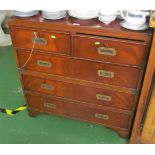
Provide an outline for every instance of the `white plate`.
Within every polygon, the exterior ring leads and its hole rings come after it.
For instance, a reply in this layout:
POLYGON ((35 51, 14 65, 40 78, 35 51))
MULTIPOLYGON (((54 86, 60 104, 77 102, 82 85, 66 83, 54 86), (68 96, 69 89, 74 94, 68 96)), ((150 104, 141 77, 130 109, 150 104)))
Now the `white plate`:
POLYGON ((15 16, 22 17, 28 17, 32 16, 37 15, 39 11, 37 10, 23 11, 25 10, 21 11, 23 10, 19 11, 21 10, 15 10, 14 13, 15 16))
POLYGON ((42 14, 43 18, 48 19, 57 20, 55 19, 60 19, 66 17, 66 11, 55 12, 43 11, 42 10, 42 14))
POLYGON ((75 10, 71 10, 67 12, 69 13, 68 14, 73 17, 76 18, 83 20, 87 20, 91 19, 96 18, 98 17, 99 11, 97 10, 89 10, 85 11, 75 10))
POLYGON ((125 21, 121 21, 120 24, 121 26, 127 29, 134 30, 144 30, 148 29, 148 24, 145 23, 143 26, 138 27, 132 26, 132 27, 127 24, 126 23, 125 21))
POLYGON ((43 14, 43 18, 48 19, 54 20, 61 19, 66 17, 66 14, 58 15, 53 16, 49 15, 47 15, 43 14))
POLYGON ((68 12, 65 10, 43 10, 41 11, 49 14, 60 13, 68 12))

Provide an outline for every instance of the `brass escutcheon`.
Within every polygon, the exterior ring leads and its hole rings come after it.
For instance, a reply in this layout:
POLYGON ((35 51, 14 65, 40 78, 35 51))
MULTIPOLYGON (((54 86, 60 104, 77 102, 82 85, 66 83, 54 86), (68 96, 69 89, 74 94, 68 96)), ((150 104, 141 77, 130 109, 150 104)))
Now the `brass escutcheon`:
POLYGON ((100 94, 96 94, 96 99, 104 101, 108 101, 108 102, 112 100, 111 96, 100 94))
POLYGON ((49 85, 45 83, 42 83, 41 86, 42 89, 49 90, 54 90, 56 88, 53 86, 49 85))
POLYGON ((50 68, 52 67, 52 63, 48 61, 38 60, 37 61, 37 65, 40 66, 50 68))
POLYGON ((47 40, 45 38, 41 38, 36 37, 32 38, 32 42, 35 43, 43 45, 46 45, 47 44, 47 40))
POLYGON ((101 55, 114 56, 116 56, 117 52, 116 49, 112 48, 102 47, 98 47, 97 52, 101 55))
POLYGON ((109 120, 109 116, 107 115, 101 114, 99 113, 95 113, 94 117, 95 115, 95 118, 106 120, 109 120))
POLYGON ((109 78, 113 78, 114 77, 114 73, 110 71, 102 70, 98 70, 97 73, 98 76, 109 78))
POLYGON ((45 107, 52 109, 56 109, 56 105, 54 104, 45 102, 44 104, 44 108, 45 107))

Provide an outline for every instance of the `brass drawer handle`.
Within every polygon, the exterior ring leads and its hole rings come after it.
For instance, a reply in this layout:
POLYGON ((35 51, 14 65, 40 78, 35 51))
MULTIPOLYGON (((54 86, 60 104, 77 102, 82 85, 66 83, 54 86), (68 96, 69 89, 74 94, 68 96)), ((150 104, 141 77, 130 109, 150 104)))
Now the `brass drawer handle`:
POLYGON ((96 99, 99 100, 104 101, 108 101, 108 102, 112 100, 111 96, 100 94, 96 94, 96 99))
POLYGON ((94 117, 95 115, 95 118, 106 120, 109 120, 109 116, 107 115, 101 114, 99 113, 95 113, 94 117))
POLYGON ((98 47, 97 52, 101 55, 114 56, 116 56, 117 52, 116 49, 112 48, 102 47, 98 47))
POLYGON ((101 77, 112 78, 114 77, 114 72, 103 70, 98 70, 97 73, 97 75, 101 77))
POLYGON ((41 38, 34 36, 36 37, 32 38, 32 42, 35 43, 43 45, 46 45, 47 44, 47 40, 45 38, 41 38))
POLYGON ((41 84, 41 88, 47 90, 54 90, 55 88, 56 87, 46 84, 42 83, 44 84, 41 84))
POLYGON ((44 107, 52 109, 56 109, 56 105, 54 104, 45 102, 43 105, 44 105, 44 107))
POLYGON ((38 60, 37 61, 37 65, 40 66, 50 68, 52 67, 52 63, 48 61, 38 60))

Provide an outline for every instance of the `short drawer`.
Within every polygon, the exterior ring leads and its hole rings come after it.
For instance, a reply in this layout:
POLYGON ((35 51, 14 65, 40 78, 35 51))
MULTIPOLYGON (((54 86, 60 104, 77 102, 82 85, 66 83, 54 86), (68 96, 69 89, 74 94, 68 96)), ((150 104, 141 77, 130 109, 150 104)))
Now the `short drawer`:
POLYGON ((27 75, 23 75, 22 77, 23 77, 24 88, 28 90, 36 91, 42 93, 54 95, 74 100, 90 103, 100 105, 105 106, 127 110, 132 111, 135 100, 134 102, 135 95, 122 92, 121 92, 97 88, 75 84, 50 80, 39 78, 32 77, 27 75))
POLYGON ((84 58, 106 62, 110 62, 120 64, 130 65, 142 67, 144 63, 144 60, 147 55, 147 47, 145 43, 143 42, 137 41, 133 41, 117 39, 112 38, 100 37, 91 37, 80 35, 78 36, 74 36, 73 43, 74 47, 73 50, 73 54, 77 57, 84 58))
MULTIPOLYGON (((87 61, 79 60, 68 57, 50 56, 39 54, 33 54, 28 63, 24 69, 32 70, 47 73, 69 77, 84 80, 113 85, 126 87, 131 88, 137 88, 138 83, 140 74, 140 70, 136 68, 113 65, 110 65, 106 64, 87 61)), ((30 53, 18 51, 17 54, 18 59, 19 63, 19 67, 22 67, 30 56, 30 53)))
POLYGON ((67 33, 55 32, 39 30, 35 29, 36 30, 30 29, 25 29, 15 28, 11 28, 10 30, 12 38, 14 48, 15 47, 21 48, 25 48, 32 49, 34 46, 34 49, 40 50, 44 50, 49 52, 65 54, 70 54, 70 35, 67 33))
POLYGON ((33 109, 40 110, 38 111, 47 112, 53 114, 70 117, 76 119, 87 121, 94 123, 118 127, 128 129, 130 117, 130 115, 119 113, 108 110, 92 107, 79 104, 75 104, 72 102, 67 102, 59 99, 46 97, 37 96, 29 94, 26 94, 26 96, 28 103, 28 108, 33 109))

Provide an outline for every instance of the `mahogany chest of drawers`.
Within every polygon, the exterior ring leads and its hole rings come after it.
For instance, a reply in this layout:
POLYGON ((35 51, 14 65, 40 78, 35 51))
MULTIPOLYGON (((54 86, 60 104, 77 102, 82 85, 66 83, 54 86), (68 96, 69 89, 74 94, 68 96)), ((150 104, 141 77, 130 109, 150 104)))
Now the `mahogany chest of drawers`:
POLYGON ((127 137, 130 133, 131 128, 134 120, 134 113, 137 106, 139 96, 149 53, 149 48, 152 34, 151 30, 143 31, 140 32, 127 30, 119 26, 120 21, 118 20, 107 26, 98 21, 97 19, 85 21, 81 21, 67 16, 65 19, 52 21, 43 19, 41 15, 22 19, 16 17, 12 17, 9 22, 9 27, 14 48, 14 51, 22 85, 30 116, 34 116, 41 113, 53 114, 90 122, 103 125, 113 129, 118 132, 121 136, 127 137))

